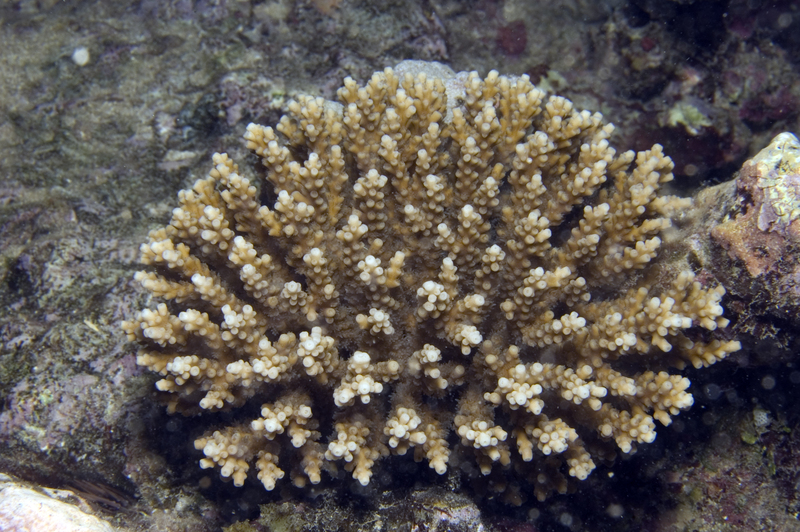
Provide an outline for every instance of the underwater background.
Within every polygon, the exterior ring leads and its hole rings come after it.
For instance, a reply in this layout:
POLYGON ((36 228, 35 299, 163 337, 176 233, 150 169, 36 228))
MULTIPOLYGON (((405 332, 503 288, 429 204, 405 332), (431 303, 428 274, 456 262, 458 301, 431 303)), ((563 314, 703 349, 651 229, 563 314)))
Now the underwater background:
POLYGON ((311 530, 662 531, 799 530, 800 415, 800 145, 794 137, 800 116, 800 2, 744 0, 482 1, 255 0, 106 2, 102 1, 0 1, 0 460, 0 530, 244 530, 277 531, 311 530), (677 226, 666 253, 725 286, 724 313, 743 348, 707 369, 684 369, 695 403, 632 455, 601 465, 588 479, 540 502, 531 493, 506 497, 486 483, 435 474, 410 458, 386 460, 367 490, 350 480, 299 489, 285 481, 269 493, 253 478, 240 488, 201 468, 193 441, 213 426, 234 421, 234 414, 191 417, 168 414, 155 389, 156 375, 136 365, 137 346, 127 340, 120 323, 148 304, 149 296, 134 279, 146 233, 167 223, 179 192, 209 173, 212 153, 226 151, 243 166, 258 166, 241 141, 249 122, 274 126, 298 93, 333 99, 348 75, 363 85, 374 73, 408 59, 443 62, 454 70, 529 76, 537 87, 572 100, 577 108, 600 112, 617 127, 611 140, 619 150, 644 150, 659 142, 676 165, 668 193, 694 198, 694 207, 677 226))

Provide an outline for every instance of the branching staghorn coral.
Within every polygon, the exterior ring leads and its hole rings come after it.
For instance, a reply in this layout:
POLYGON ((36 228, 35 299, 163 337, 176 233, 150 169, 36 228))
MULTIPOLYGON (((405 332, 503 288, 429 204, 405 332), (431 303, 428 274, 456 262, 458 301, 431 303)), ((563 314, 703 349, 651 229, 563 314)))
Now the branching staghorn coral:
POLYGON ((661 185, 671 180, 673 164, 657 144, 647 151, 617 153, 608 140, 614 128, 597 113, 576 110, 567 98, 547 96, 527 79, 467 73, 451 79, 450 104, 442 79, 385 70, 361 86, 348 77, 338 93, 340 105, 307 96, 293 101, 275 129, 250 123, 244 139, 266 168, 265 180, 252 183, 225 154, 214 154, 211 174, 181 193, 169 225, 153 231, 142 249, 142 262, 150 267, 135 278, 161 302, 122 324, 126 333, 143 346, 136 361, 163 376, 156 387, 169 396, 169 410, 190 413, 234 409, 257 399, 262 416, 203 436, 194 445, 205 454, 200 467, 217 467, 239 487, 253 468, 268 491, 288 472, 296 486, 317 482, 339 462, 363 485, 368 485, 380 459, 412 451, 442 475, 454 461, 475 463, 484 475, 513 466, 517 477, 532 484, 537 498, 566 488, 566 477, 585 479, 611 446, 626 454, 655 439, 655 419, 664 425, 693 402, 687 378, 664 370, 687 361, 699 369, 740 348, 738 342, 714 340, 708 332, 727 325, 720 304, 724 288, 702 286, 688 270, 665 283, 651 266, 662 244, 658 234, 670 225, 669 214, 689 201, 657 195, 661 185))

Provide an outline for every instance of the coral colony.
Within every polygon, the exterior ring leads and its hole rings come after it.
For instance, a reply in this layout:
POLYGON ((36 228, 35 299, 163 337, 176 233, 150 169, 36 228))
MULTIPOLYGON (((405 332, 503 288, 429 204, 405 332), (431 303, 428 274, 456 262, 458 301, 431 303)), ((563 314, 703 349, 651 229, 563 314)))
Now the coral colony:
POLYGON ((317 482, 338 463, 366 486, 383 458, 410 451, 441 475, 452 466, 480 476, 499 470, 531 485, 538 498, 566 490, 568 477, 584 480, 601 460, 655 440, 655 419, 664 425, 693 402, 687 378, 664 370, 688 362, 699 368, 712 364, 739 348, 739 342, 713 340, 704 332, 727 326, 720 303, 724 288, 702 286, 691 271, 677 272, 666 280, 653 266, 670 213, 691 201, 658 195, 659 187, 672 179, 673 164, 657 144, 647 151, 617 153, 607 140, 614 129, 599 114, 575 110, 569 99, 546 95, 526 78, 460 73, 460 92, 448 105, 444 81, 421 73, 400 75, 387 68, 361 87, 349 77, 338 92, 339 104, 300 96, 274 129, 250 123, 245 136, 247 147, 261 158, 267 175, 257 183, 245 178, 226 154, 214 154, 211 174, 181 193, 169 225, 151 232, 140 259, 150 268, 135 277, 160 303, 123 324, 128 336, 142 345, 137 362, 162 376, 156 387, 169 396, 169 411, 192 413, 235 409, 252 400, 261 405, 260 416, 209 433, 195 441, 203 468, 215 467, 241 487, 251 467, 268 491, 288 472, 297 487, 317 482))

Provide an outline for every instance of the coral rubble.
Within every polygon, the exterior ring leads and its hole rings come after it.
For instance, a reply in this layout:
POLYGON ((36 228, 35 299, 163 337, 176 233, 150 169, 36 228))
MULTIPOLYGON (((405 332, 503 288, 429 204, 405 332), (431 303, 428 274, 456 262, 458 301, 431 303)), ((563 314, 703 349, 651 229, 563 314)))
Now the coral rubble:
POLYGON ((728 252, 732 257, 742 261, 748 273, 754 278, 774 269, 776 263, 789 259, 788 248, 800 241, 800 159, 800 143, 792 133, 781 133, 764 149, 744 164, 735 183, 740 196, 750 199, 745 212, 730 212, 731 216, 713 230, 712 235, 728 252))
POLYGON ((737 314, 737 330, 749 333, 759 345, 747 351, 748 359, 773 366, 796 356, 796 331, 800 323, 800 258, 797 252, 800 241, 800 142, 794 134, 785 132, 774 137, 768 145, 744 163, 733 180, 700 191, 694 199, 697 212, 701 214, 686 241, 692 243, 689 251, 700 266, 718 279, 727 279, 728 304, 737 314))
POLYGON ((441 475, 454 460, 474 460, 483 474, 513 464, 518 476, 532 483, 537 497, 566 489, 566 477, 585 479, 614 444, 625 454, 656 438, 654 419, 664 424, 693 402, 687 378, 664 370, 671 365, 709 366, 740 347, 738 342, 715 340, 709 332, 727 325, 720 304, 724 288, 703 286, 688 270, 666 279, 653 265, 672 212, 690 201, 657 194, 661 185, 671 180, 673 164, 657 144, 647 151, 617 153, 608 140, 614 128, 597 113, 576 110, 568 99, 546 95, 525 77, 467 74, 444 79, 385 70, 361 86, 349 78, 338 92, 339 104, 300 96, 275 128, 250 124, 244 139, 266 168, 264 181, 248 180, 226 154, 215 154, 212 172, 181 193, 169 225, 153 231, 140 253, 148 269, 135 276, 161 302, 123 324, 130 338, 143 344, 137 362, 162 375, 156 386, 169 396, 169 410, 189 413, 237 408, 252 400, 261 402, 260 417, 220 429, 195 440, 203 468, 216 467, 241 486, 252 466, 268 491, 288 472, 297 486, 318 482, 339 461, 363 485, 368 484, 380 458, 410 451, 441 475))

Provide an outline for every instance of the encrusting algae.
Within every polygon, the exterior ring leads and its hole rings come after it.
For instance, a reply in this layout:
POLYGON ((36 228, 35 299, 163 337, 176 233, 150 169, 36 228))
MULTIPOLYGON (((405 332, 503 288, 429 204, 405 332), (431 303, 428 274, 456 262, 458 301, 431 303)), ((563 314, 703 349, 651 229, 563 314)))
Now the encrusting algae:
POLYGON ((410 451, 441 475, 455 463, 473 462, 484 475, 512 465, 517 479, 529 481, 540 500, 553 490, 565 492, 567 477, 585 479, 614 444, 623 454, 655 439, 655 419, 664 425, 693 402, 687 378, 664 371, 632 371, 631 367, 709 366, 739 348, 739 342, 708 339, 701 331, 727 326, 720 303, 724 288, 702 286, 691 271, 681 272, 656 293, 651 264, 661 245, 659 233, 670 226, 670 213, 691 201, 658 195, 659 187, 672 179, 673 164, 657 144, 647 151, 617 153, 607 141, 614 128, 597 113, 576 110, 567 98, 547 96, 527 79, 469 73, 445 80, 386 69, 363 86, 348 78, 338 93, 339 104, 312 97, 298 97, 275 129, 250 123, 244 139, 266 168, 266 180, 251 183, 225 154, 214 154, 211 174, 181 193, 169 225, 153 231, 141 250, 146 269, 135 278, 162 303, 122 324, 129 337, 143 345, 136 361, 163 376, 156 387, 170 394, 169 410, 188 413, 234 409, 251 400, 262 402, 261 417, 215 431, 195 440, 203 468, 215 467, 241 487, 251 467, 268 491, 288 472, 296 486, 317 482, 339 461, 363 485, 368 485, 380 458, 410 451))

